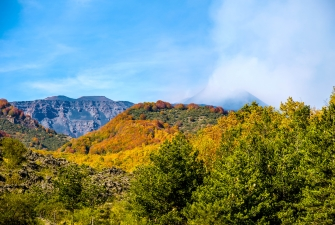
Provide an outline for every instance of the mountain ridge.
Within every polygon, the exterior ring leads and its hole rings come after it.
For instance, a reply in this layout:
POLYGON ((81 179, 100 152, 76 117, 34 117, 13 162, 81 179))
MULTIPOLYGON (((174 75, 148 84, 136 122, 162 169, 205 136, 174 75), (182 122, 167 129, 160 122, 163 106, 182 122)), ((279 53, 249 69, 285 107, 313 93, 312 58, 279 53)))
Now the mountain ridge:
POLYGON ((109 99, 104 96, 84 96, 77 99, 73 99, 62 95, 54 96, 43 99, 31 101, 19 101, 11 102, 11 104, 23 111, 28 115, 35 119, 46 128, 54 129, 56 132, 65 134, 74 137, 78 137, 89 132, 97 129, 104 125, 118 114, 124 111, 134 104, 127 101, 114 101, 109 99))

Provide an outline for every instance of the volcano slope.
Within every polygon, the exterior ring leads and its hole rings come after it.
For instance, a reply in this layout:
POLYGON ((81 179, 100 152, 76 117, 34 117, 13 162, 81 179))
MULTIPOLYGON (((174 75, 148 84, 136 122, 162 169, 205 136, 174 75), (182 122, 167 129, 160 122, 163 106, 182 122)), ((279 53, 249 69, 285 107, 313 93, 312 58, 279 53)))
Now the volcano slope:
POLYGON ((140 103, 133 106, 117 116, 104 126, 97 130, 76 139, 71 140, 60 148, 58 152, 52 153, 57 157, 64 157, 71 161, 86 164, 95 167, 105 167, 116 166, 129 171, 133 170, 136 166, 148 163, 149 155, 156 150, 166 140, 171 140, 177 133, 182 132, 189 136, 196 134, 201 129, 216 124, 218 118, 222 117, 227 113, 221 107, 205 106, 199 106, 195 104, 184 105, 180 104, 174 105, 160 100, 154 103, 140 103))

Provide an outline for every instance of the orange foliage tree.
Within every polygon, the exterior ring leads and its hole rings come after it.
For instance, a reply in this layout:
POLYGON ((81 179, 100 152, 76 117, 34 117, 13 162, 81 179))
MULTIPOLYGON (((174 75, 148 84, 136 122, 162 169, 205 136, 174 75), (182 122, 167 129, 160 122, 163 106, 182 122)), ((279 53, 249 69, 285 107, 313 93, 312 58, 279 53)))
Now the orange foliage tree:
POLYGON ((194 103, 191 103, 187 105, 187 109, 189 110, 196 109, 200 108, 198 107, 200 106, 194 103))
POLYGON ((180 103, 181 104, 177 104, 173 107, 176 109, 181 109, 182 110, 186 108, 185 105, 180 103))
POLYGON ((2 109, 8 107, 10 105, 8 101, 5 99, 0 99, 0 109, 2 109))

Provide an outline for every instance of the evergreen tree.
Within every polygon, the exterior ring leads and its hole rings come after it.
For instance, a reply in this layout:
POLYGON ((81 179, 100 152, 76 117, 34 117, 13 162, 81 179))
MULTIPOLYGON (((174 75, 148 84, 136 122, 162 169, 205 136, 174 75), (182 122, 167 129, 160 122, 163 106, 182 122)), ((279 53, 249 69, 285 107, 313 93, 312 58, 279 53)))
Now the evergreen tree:
POLYGON ((151 224, 185 224, 186 222, 183 211, 187 204, 191 202, 192 193, 198 186, 202 184, 205 173, 203 163, 197 160, 197 152, 192 149, 192 147, 183 135, 178 134, 171 142, 167 141, 163 144, 156 155, 151 155, 152 165, 140 167, 135 173, 135 179, 132 183, 130 191, 130 202, 133 208, 133 211, 137 216, 146 218, 151 224))
POLYGON ((335 92, 333 92, 330 99, 329 106, 322 109, 311 121, 306 138, 308 141, 306 145, 307 150, 303 161, 304 165, 304 170, 302 171, 307 181, 303 191, 303 198, 300 204, 299 204, 301 212, 299 219, 300 223, 311 224, 335 224, 335 142, 335 92))
POLYGON ((73 213, 75 209, 81 208, 82 204, 82 192, 84 188, 82 182, 85 177, 85 175, 81 170, 80 172, 80 167, 75 165, 70 165, 72 166, 65 167, 60 169, 59 174, 57 178, 54 182, 55 186, 58 190, 58 197, 59 201, 63 203, 66 209, 70 210, 73 213))
POLYGON ((198 188, 193 197, 195 202, 188 208, 187 215, 190 224, 291 224, 295 222, 299 211, 296 204, 300 202, 302 189, 304 185, 304 177, 300 172, 300 162, 304 155, 304 141, 305 133, 304 129, 308 124, 309 108, 295 102, 290 98, 288 103, 282 105, 290 114, 280 113, 269 107, 262 108, 255 104, 243 107, 239 112, 228 115, 236 120, 236 125, 228 128, 224 131, 220 156, 210 176, 205 179, 204 186, 198 188))

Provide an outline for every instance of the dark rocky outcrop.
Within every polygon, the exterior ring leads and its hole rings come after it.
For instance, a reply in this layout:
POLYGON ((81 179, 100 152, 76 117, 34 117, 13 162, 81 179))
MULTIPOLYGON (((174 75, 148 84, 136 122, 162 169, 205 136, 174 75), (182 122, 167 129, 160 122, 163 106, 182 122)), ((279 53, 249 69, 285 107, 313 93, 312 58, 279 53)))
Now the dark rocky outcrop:
POLYGON ((11 102, 11 104, 22 110, 28 115, 35 119, 46 128, 51 128, 57 132, 69 135, 73 137, 78 137, 89 132, 97 129, 104 125, 114 117, 134 104, 126 101, 114 101, 102 96, 86 96, 76 99, 69 98, 65 96, 52 96, 54 97, 49 97, 43 100, 11 102))

